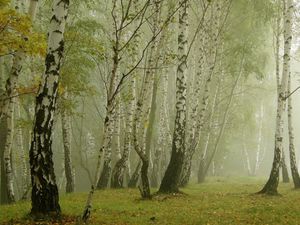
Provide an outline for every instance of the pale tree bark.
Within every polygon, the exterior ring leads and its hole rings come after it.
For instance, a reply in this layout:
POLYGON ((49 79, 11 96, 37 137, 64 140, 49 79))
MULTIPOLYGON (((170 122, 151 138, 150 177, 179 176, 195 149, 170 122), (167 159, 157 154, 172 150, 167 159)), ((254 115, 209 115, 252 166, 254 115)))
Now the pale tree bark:
MULTIPOLYGON (((21 51, 17 51, 13 58, 11 71, 8 78, 6 82, 5 89, 6 89, 5 96, 6 100, 4 102, 2 114, 3 120, 6 128, 4 149, 3 152, 3 160, 5 177, 4 177, 6 185, 7 203, 11 203, 15 202, 14 184, 14 180, 11 155, 12 155, 12 145, 14 130, 14 106, 15 100, 13 97, 16 93, 16 89, 18 85, 18 81, 19 77, 22 67, 22 61, 24 57, 24 53, 21 51)), ((16 0, 15 5, 15 9, 20 12, 20 2, 16 0)))
MULTIPOLYGON (((120 61, 120 54, 121 42, 123 38, 122 33, 123 28, 126 19, 122 14, 122 18, 120 22, 120 25, 114 24, 114 40, 112 48, 113 49, 112 64, 112 69, 109 78, 107 86, 107 94, 106 115, 104 123, 104 130, 102 146, 100 151, 104 152, 104 159, 102 171, 100 175, 99 179, 97 183, 97 189, 104 189, 108 187, 111 176, 112 168, 111 162, 112 160, 112 139, 114 131, 114 122, 116 102, 116 84, 118 77, 118 72, 120 61)), ((117 2, 118 1, 114 0, 112 4, 113 4, 112 14, 115 21, 116 21, 117 2)), ((122 13, 125 13, 123 8, 121 8, 122 13)), ((130 6, 129 6, 127 13, 129 12, 130 6)))
MULTIPOLYGON (((276 74, 277 90, 277 94, 279 93, 280 89, 280 52, 279 54, 280 48, 280 43, 281 31, 280 27, 281 23, 281 19, 280 12, 278 12, 279 15, 277 16, 276 25, 275 39, 276 39, 275 53, 275 57, 276 71, 275 69, 276 74)), ((283 147, 282 148, 282 155, 280 165, 282 173, 282 175, 283 183, 287 183, 289 182, 289 178, 287 166, 285 160, 285 155, 283 147)), ((284 14, 286 9, 285 1, 283 1, 283 8, 284 14)), ((283 130, 283 120, 281 123, 281 130, 283 130)))
POLYGON ((47 53, 45 61, 45 71, 36 99, 35 113, 33 134, 30 151, 31 181, 32 183, 32 205, 31 214, 35 215, 52 213, 56 214, 60 214, 59 198, 54 171, 52 156, 52 139, 54 115, 57 105, 58 88, 61 62, 64 52, 64 34, 68 12, 69 0, 53 0, 52 16, 50 22, 48 37, 48 44, 47 53))
POLYGON ((234 97, 234 93, 238 84, 239 81, 243 73, 244 60, 244 56, 242 56, 241 62, 240 69, 239 73, 235 76, 237 76, 234 82, 230 92, 230 96, 223 115, 221 119, 221 126, 218 132, 212 151, 205 161, 205 166, 203 166, 202 176, 204 176, 205 177, 201 179, 204 180, 207 174, 209 168, 211 164, 214 160, 216 154, 217 154, 219 147, 220 142, 222 137, 225 130, 226 125, 231 106, 234 97))
MULTIPOLYGON (((141 194, 142 198, 151 198, 150 189, 150 184, 149 180, 148 173, 150 162, 150 150, 152 142, 153 123, 154 123, 156 108, 157 78, 158 73, 154 71, 155 64, 155 57, 159 57, 158 45, 158 41, 155 39, 151 44, 147 63, 147 67, 145 75, 139 95, 139 97, 137 100, 136 110, 133 122, 133 140, 134 148, 137 153, 142 161, 141 174, 141 184, 139 187, 141 194), (142 140, 141 144, 139 140, 138 133, 143 133, 142 140)), ((152 37, 157 37, 159 26, 159 22, 161 3, 160 1, 154 0, 153 3, 153 15, 152 20, 153 24, 152 33, 152 37)))
POLYGON ((282 148, 282 156, 281 161, 282 175, 282 179, 283 183, 289 183, 289 177, 287 165, 286 166, 285 154, 282 148))
POLYGON ((293 12, 294 5, 292 0, 287 0, 286 11, 284 17, 284 49, 283 64, 283 68, 281 82, 278 93, 277 106, 276 126, 275 137, 275 144, 273 164, 269 178, 262 190, 257 193, 262 194, 267 194, 271 195, 278 194, 277 189, 279 181, 279 173, 281 158, 283 142, 283 130, 282 121, 283 115, 285 108, 285 103, 286 99, 285 98, 287 91, 288 78, 290 71, 290 57, 292 37, 293 12))
POLYGON ((253 175, 256 176, 257 172, 259 170, 261 159, 260 161, 261 156, 262 142, 262 131, 263 127, 264 109, 264 105, 262 100, 261 99, 260 106, 259 122, 258 139, 256 154, 255 161, 253 175))
MULTIPOLYGON (((74 177, 72 165, 71 142, 71 117, 67 109, 62 109, 61 116, 62 131, 64 150, 64 172, 66 179, 66 193, 70 193, 74 192, 74 177)), ((66 90, 63 95, 63 99, 68 99, 68 94, 66 90)))
MULTIPOLYGON (((4 147, 4 154, 3 152, 4 160, 4 165, 5 177, 6 181, 7 197, 8 203, 12 203, 15 202, 14 181, 12 162, 11 155, 12 157, 12 146, 14 127, 14 99, 10 98, 8 103, 7 108, 5 111, 4 117, 6 124, 6 141, 4 147)), ((13 95, 15 88, 11 89, 7 87, 7 93, 10 95, 8 96, 13 95)))
MULTIPOLYGON (((297 166, 296 159, 295 149, 294 142, 294 137, 293 120, 292 116, 293 116, 292 100, 292 96, 289 96, 288 101, 288 124, 289 144, 289 148, 290 162, 291 172, 293 180, 294 186, 296 188, 300 188, 300 178, 297 166)), ((291 91, 291 76, 289 73, 288 91, 288 95, 290 95, 291 91)))
POLYGON ((216 89, 212 105, 212 109, 211 109, 208 127, 208 132, 206 137, 204 146, 203 150, 200 155, 200 160, 198 172, 198 183, 200 183, 204 182, 206 174, 204 173, 205 171, 207 154, 209 145, 210 143, 213 127, 215 113, 217 104, 217 100, 219 95, 220 86, 220 82, 219 82, 216 89))
POLYGON ((125 44, 122 45, 123 39, 123 33, 128 24, 127 23, 129 18, 132 14, 131 13, 132 6, 136 6, 137 1, 129 1, 125 8, 122 1, 120 5, 117 4, 117 0, 112 0, 112 9, 111 13, 114 22, 113 27, 114 30, 113 35, 112 47, 113 51, 112 60, 112 69, 106 87, 107 94, 106 115, 104 122, 104 131, 102 145, 99 151, 97 162, 94 182, 92 184, 91 188, 81 219, 85 222, 89 219, 91 212, 93 195, 95 187, 100 188, 106 188, 108 187, 111 175, 111 155, 112 139, 114 124, 113 117, 114 119, 114 111, 116 104, 116 97, 119 93, 125 78, 129 76, 136 68, 135 66, 118 80, 118 71, 121 58, 120 55, 124 50, 128 50, 126 47, 128 46, 137 34, 144 21, 144 14, 147 10, 149 4, 146 2, 143 8, 140 12, 142 16, 135 15, 134 19, 129 23, 134 23, 135 21, 140 19, 140 23, 125 44), (101 162, 104 154, 104 159, 103 168, 101 172, 101 162), (117 15, 121 10, 121 17, 117 15))
MULTIPOLYGON (((19 126, 20 127, 17 127, 16 135, 17 143, 20 154, 21 162, 22 180, 22 195, 23 197, 27 195, 29 183, 28 175, 27 160, 26 153, 24 149, 23 128, 19 126)), ((17 98, 16 105, 17 115, 20 120, 21 117, 21 113, 20 100, 21 99, 17 98)))
MULTIPOLYGON (((13 128, 15 98, 12 96, 15 96, 19 78, 22 68, 23 61, 25 57, 25 53, 20 50, 14 54, 11 71, 9 77, 6 82, 6 87, 5 85, 6 91, 5 96, 6 100, 4 102, 3 110, 2 114, 6 128, 6 134, 4 149, 4 166, 7 192, 8 196, 8 203, 11 203, 15 201, 14 191, 13 186, 14 181, 12 168, 11 161, 11 152, 13 137, 13 132, 14 126, 13 128)), ((16 10, 20 11, 20 2, 16 0, 16 10)), ((34 19, 35 14, 30 11, 28 14, 31 19, 34 19)), ((35 2, 31 2, 30 8, 33 8, 32 4, 35 2)))
POLYGON ((112 174, 111 187, 114 188, 119 188, 123 187, 124 183, 124 177, 126 172, 126 168, 129 160, 129 155, 132 144, 132 137, 133 115, 135 108, 135 103, 136 95, 135 91, 136 81, 134 77, 133 78, 129 86, 129 91, 128 96, 129 94, 128 106, 125 108, 127 113, 126 117, 125 115, 126 121, 126 128, 124 140, 124 149, 121 157, 117 162, 113 170, 112 174))
MULTIPOLYGON (((210 14, 207 14, 210 18, 204 26, 204 33, 208 32, 205 45, 209 47, 204 48, 204 54, 206 54, 206 64, 203 69, 206 74, 205 79, 204 90, 203 95, 201 99, 201 106, 199 111, 199 102, 196 101, 196 103, 192 111, 191 122, 192 120, 192 127, 190 135, 187 140, 188 145, 181 177, 180 185, 183 186, 187 185, 189 181, 191 173, 192 159, 198 145, 204 125, 211 92, 210 90, 216 64, 218 53, 220 38, 220 33, 222 29, 222 13, 221 8, 229 9, 226 2, 222 6, 218 1, 209 5, 210 14)), ((206 9, 202 14, 206 15, 206 9)))
POLYGON ((131 188, 136 188, 137 186, 137 185, 139 178, 141 170, 142 165, 142 161, 140 159, 132 175, 128 184, 128 187, 131 188))
POLYGON ((167 130, 168 124, 168 118, 166 112, 166 107, 168 103, 167 89, 168 85, 168 74, 167 70, 163 72, 161 84, 162 88, 162 93, 161 98, 163 99, 161 102, 159 116, 160 120, 159 121, 158 136, 157 145, 154 154, 154 159, 153 168, 151 176, 151 185, 154 187, 158 187, 161 181, 161 176, 163 168, 162 162, 163 158, 163 152, 167 150, 166 149, 168 146, 169 139, 168 134, 168 128, 167 130))
POLYGON ((245 141, 245 135, 243 131, 243 150, 245 157, 246 163, 245 161, 246 165, 245 165, 246 167, 248 176, 251 176, 252 175, 252 171, 251 166, 250 159, 247 147, 245 141))
POLYGON ((121 150, 121 129, 122 123, 124 119, 122 107, 123 107, 120 96, 118 96, 117 104, 116 108, 117 107, 115 115, 115 126, 114 130, 115 146, 115 158, 117 162, 122 157, 121 150))
POLYGON ((178 46, 178 63, 176 76, 176 108, 175 125, 172 143, 172 149, 171 158, 168 166, 164 176, 160 185, 159 192, 166 193, 177 192, 179 191, 178 187, 179 185, 182 168, 184 161, 185 149, 186 145, 185 141, 186 133, 186 104, 187 82, 187 65, 188 31, 188 11, 189 1, 180 1, 181 6, 179 10, 179 23, 178 46))

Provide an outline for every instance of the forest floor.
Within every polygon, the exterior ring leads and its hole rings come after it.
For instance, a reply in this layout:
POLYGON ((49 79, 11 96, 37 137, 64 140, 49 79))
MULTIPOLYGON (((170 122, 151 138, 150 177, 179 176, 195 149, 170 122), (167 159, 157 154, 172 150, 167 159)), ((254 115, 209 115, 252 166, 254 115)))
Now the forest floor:
MULTIPOLYGON (((162 224, 169 225, 174 224, 185 225, 189 224, 210 225, 235 225, 250 224, 269 225, 276 224, 280 225, 287 224, 296 225, 300 224, 300 190, 294 190, 292 184, 280 184, 279 191, 281 195, 272 197, 252 194, 261 189, 265 181, 264 179, 252 178, 210 178, 203 184, 192 184, 181 190, 186 194, 170 196, 157 196, 150 200, 141 200, 138 189, 106 190, 96 192, 93 207, 90 223, 94 225, 109 224, 123 225, 128 224, 142 225, 151 224, 162 224)), ((0 224, 52 224, 45 222, 34 223, 30 220, 27 215, 30 209, 30 202, 20 202, 16 204, 7 206, 0 206, 0 224)), ((63 214, 66 215, 63 222, 51 223, 54 224, 75 224, 76 217, 81 214, 84 205, 87 197, 87 193, 77 193, 68 195, 62 195, 60 201, 63 214)))

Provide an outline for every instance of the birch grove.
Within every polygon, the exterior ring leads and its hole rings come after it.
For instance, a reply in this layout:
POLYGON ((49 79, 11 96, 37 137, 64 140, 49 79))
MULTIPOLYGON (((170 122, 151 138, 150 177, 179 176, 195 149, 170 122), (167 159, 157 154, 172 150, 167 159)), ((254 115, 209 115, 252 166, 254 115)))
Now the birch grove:
MULTIPOLYGON (((300 187, 298 139, 300 127, 298 123, 299 81, 299 3, 293 0, 240 1, 228 0, 213 1, 167 0, 140 0, 84 1, 54 0, 43 2, 37 0, 23 1, 2 0, 0 4, 0 204, 13 204, 31 199, 31 217, 35 220, 48 217, 55 222, 61 218, 65 220, 65 200, 76 199, 79 192, 84 194, 76 200, 76 224, 91 223, 106 210, 107 199, 113 197, 121 201, 124 193, 146 200, 141 203, 150 206, 195 190, 206 194, 205 188, 212 183, 242 179, 256 184, 257 180, 266 179, 266 184, 255 194, 276 195, 281 182, 296 189, 300 187)), ((150 217, 151 222, 159 221, 160 214, 150 217)), ((103 222, 106 217, 96 222, 103 222)))

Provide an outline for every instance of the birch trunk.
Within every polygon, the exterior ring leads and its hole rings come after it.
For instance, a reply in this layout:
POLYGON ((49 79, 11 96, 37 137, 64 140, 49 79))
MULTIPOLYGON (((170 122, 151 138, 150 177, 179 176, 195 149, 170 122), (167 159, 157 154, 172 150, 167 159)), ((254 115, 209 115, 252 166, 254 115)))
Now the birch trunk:
POLYGON ((205 116, 207 112, 207 108, 209 103, 210 95, 211 95, 210 88, 213 77, 216 64, 218 49, 218 45, 219 41, 218 35, 220 31, 219 21, 220 19, 220 6, 218 2, 216 2, 216 5, 212 4, 211 9, 211 15, 212 17, 208 24, 211 30, 210 32, 212 36, 212 42, 208 43, 209 47, 207 59, 208 63, 207 64, 207 70, 206 79, 204 87, 204 91, 201 103, 201 108, 198 114, 198 105, 196 104, 193 110, 192 119, 191 117, 192 123, 192 132, 189 138, 187 150, 185 158, 180 182, 180 186, 186 186, 188 183, 190 178, 192 162, 192 158, 194 154, 196 149, 204 126, 205 120, 205 116))
MULTIPOLYGON (((61 114, 62 132, 64 149, 64 172, 66 179, 66 193, 70 193, 74 192, 74 178, 72 166, 71 153, 71 118, 69 114, 66 109, 63 109, 62 113, 61 114)), ((67 98, 67 93, 64 93, 64 98, 67 98)))
POLYGON ((243 150, 245 155, 246 163, 246 167, 248 176, 251 176, 253 174, 252 171, 251 166, 250 159, 247 148, 245 141, 245 133, 243 129, 243 150))
MULTIPOLYGON (((26 195, 26 194, 28 191, 28 185, 29 187, 28 180, 28 173, 26 151, 25 153, 24 147, 23 132, 22 127, 18 127, 17 130, 16 134, 17 136, 17 140, 18 148, 20 153, 21 161, 22 180, 22 196, 26 195)), ((18 98, 16 102, 17 112, 18 117, 19 119, 21 118, 20 99, 18 98)))
POLYGON ((260 119, 259 123, 258 140, 256 153, 254 169, 253 174, 255 177, 256 175, 260 165, 260 161, 262 144, 262 132, 263 124, 264 110, 263 101, 261 101, 260 104, 260 114, 259 119, 260 119))
MULTIPOLYGON (((133 122, 133 140, 134 148, 137 153, 142 161, 141 172, 141 185, 139 188, 142 198, 148 199, 151 198, 150 189, 150 184, 148 175, 148 171, 150 163, 150 151, 152 135, 153 124, 148 124, 154 122, 155 115, 156 95, 157 87, 154 87, 156 82, 157 75, 154 71, 155 63, 154 63, 158 45, 155 39, 151 44, 150 50, 145 77, 143 81, 141 91, 138 98, 137 103, 135 115, 133 122), (138 136, 139 131, 143 128, 142 124, 145 124, 142 139, 145 140, 145 146, 139 143, 138 136), (144 116, 144 121, 142 120, 144 116)), ((158 29, 160 12, 160 1, 154 0, 153 3, 153 19, 152 17, 153 25, 153 32, 152 36, 156 37, 158 29)))
POLYGON ((282 179, 283 183, 289 183, 289 176, 287 167, 285 158, 285 154, 283 150, 282 151, 281 165, 282 169, 282 179))
MULTIPOLYGON (((14 129, 14 98, 10 98, 4 115, 6 126, 6 141, 4 147, 4 151, 3 155, 4 159, 4 166, 5 176, 6 182, 7 196, 8 203, 15 203, 14 180, 12 164, 12 145, 14 129)), ((13 94, 15 89, 10 89, 12 90, 7 89, 7 93, 9 93, 9 96, 13 94)))
POLYGON ((168 166, 159 189, 159 192, 166 193, 175 192, 179 191, 178 187, 179 185, 182 168, 184 161, 185 150, 186 144, 185 145, 186 129, 186 103, 187 81, 187 58, 188 36, 188 8, 189 1, 180 2, 181 6, 179 10, 179 24, 178 47, 178 60, 176 84, 176 108, 175 125, 172 143, 172 149, 171 158, 168 166))
POLYGON ((136 83, 135 78, 133 78, 130 84, 129 91, 130 89, 130 98, 129 103, 127 108, 126 123, 126 127, 124 145, 124 150, 121 157, 117 162, 113 170, 112 174, 111 187, 114 188, 119 188, 123 187, 124 182, 123 180, 126 172, 126 168, 128 163, 130 150, 131 149, 132 139, 133 114, 135 109, 135 102, 136 96, 135 89, 136 83))
POLYGON ((167 89, 168 85, 168 73, 167 69, 163 74, 162 77, 162 98, 159 117, 160 117, 159 125, 157 146, 154 153, 154 159, 153 168, 151 176, 151 185, 154 187, 158 187, 161 181, 162 165, 163 152, 167 149, 164 149, 169 146, 165 143, 167 143, 169 138, 168 137, 168 128, 167 130, 168 123, 167 119, 168 119, 167 115, 165 113, 165 108, 168 103, 167 89))
POLYGON ((36 215, 53 213, 60 214, 59 198, 54 171, 52 156, 52 134, 55 109, 56 111, 60 69, 61 62, 64 52, 64 35, 66 20, 68 14, 69 0, 54 0, 50 22, 48 37, 48 47, 45 62, 45 72, 36 98, 35 115, 32 141, 30 151, 31 180, 32 184, 32 205, 31 214, 36 215))
POLYGON ((102 171, 97 183, 97 189, 104 189, 108 187, 112 168, 111 169, 112 145, 112 138, 114 130, 114 119, 113 121, 114 113, 114 109, 113 102, 109 101, 107 107, 107 113, 104 124, 104 131, 103 144, 100 150, 100 154, 104 153, 104 159, 102 171))
MULTIPOLYGON (((292 96, 289 96, 288 101, 288 123, 289 143, 289 148, 290 162, 291 172, 295 188, 300 188, 300 178, 297 166, 296 159, 295 149, 294 142, 294 138, 293 121, 292 114, 293 116, 292 100, 292 96)), ((288 90, 288 94, 292 93, 291 92, 291 75, 289 74, 288 90)))
POLYGON ((104 123, 104 132, 103 136, 104 136, 103 144, 100 151, 104 152, 104 159, 103 166, 101 174, 97 183, 97 189, 104 189, 108 187, 111 176, 112 167, 111 163, 112 159, 112 139, 114 131, 114 122, 116 102, 115 90, 115 86, 117 78, 117 73, 119 65, 119 54, 120 36, 115 40, 116 42, 113 48, 113 65, 111 73, 109 80, 109 85, 107 95, 106 117, 104 123))
POLYGON ((203 172, 203 177, 204 175, 203 181, 205 177, 211 164, 214 160, 214 158, 219 148, 220 141, 223 135, 226 125, 228 116, 232 102, 234 95, 235 90, 241 77, 243 72, 244 60, 244 55, 241 61, 240 70, 235 81, 231 90, 230 97, 225 109, 222 119, 221 123, 221 127, 217 135, 217 136, 211 155, 210 155, 205 163, 205 166, 203 172))
POLYGON ((281 82, 278 93, 277 108, 276 126, 275 139, 275 144, 273 164, 269 178, 262 190, 257 193, 261 194, 265 194, 274 195, 278 194, 277 189, 279 181, 279 173, 281 158, 283 139, 282 119, 285 108, 285 98, 287 91, 288 78, 290 71, 290 56, 292 36, 293 12, 294 5, 292 0, 287 0, 287 5, 285 14, 284 19, 284 49, 283 64, 283 68, 281 82))
MULTIPOLYGON (((11 71, 8 78, 6 82, 5 89, 6 89, 5 96, 6 100, 5 100, 1 110, 1 115, 6 127, 5 132, 5 143, 3 153, 3 168, 2 172, 5 171, 5 180, 7 192, 7 203, 11 203, 15 201, 13 185, 14 181, 13 174, 13 169, 11 163, 11 157, 12 153, 11 152, 13 137, 13 132, 14 108, 15 100, 13 96, 17 95, 16 94, 16 89, 18 85, 19 76, 22 69, 22 65, 25 55, 23 51, 17 51, 14 56, 13 59, 11 71)), ((33 20, 35 16, 35 14, 29 11, 28 13, 29 17, 33 20)), ((17 0, 16 5, 16 9, 19 10, 20 8, 19 3, 17 0)), ((33 6, 34 2, 32 0, 29 7, 34 8, 33 6)))

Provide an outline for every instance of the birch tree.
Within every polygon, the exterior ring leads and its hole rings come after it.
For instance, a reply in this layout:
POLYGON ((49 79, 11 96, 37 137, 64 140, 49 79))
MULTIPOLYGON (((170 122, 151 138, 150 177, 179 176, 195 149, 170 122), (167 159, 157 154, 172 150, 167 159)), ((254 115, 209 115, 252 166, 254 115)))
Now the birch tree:
MULTIPOLYGON (((62 109, 61 118, 62 127, 62 131, 64 150, 64 168, 66 180, 66 193, 70 193, 74 192, 74 178, 72 165, 71 154, 71 117, 67 109, 62 109)), ((68 98, 68 94, 66 90, 63 95, 63 98, 66 99, 68 98)))
POLYGON ((179 11, 179 18, 178 51, 178 60, 176 76, 176 112, 175 125, 172 143, 172 149, 171 158, 159 189, 159 192, 165 193, 174 192, 178 192, 179 181, 183 164, 185 151, 186 121, 186 102, 187 82, 186 84, 187 76, 187 65, 188 29, 188 9, 189 1, 180 1, 181 5, 179 11))
MULTIPOLYGON (((5 95, 5 99, 3 107, 3 120, 6 128, 5 131, 5 143, 3 152, 4 162, 4 168, 3 168, 5 172, 6 186, 8 198, 7 199, 9 204, 15 201, 15 195, 13 185, 14 180, 11 162, 12 162, 11 157, 12 145, 14 129, 14 109, 15 103, 16 88, 18 87, 19 77, 20 76, 25 55, 24 51, 22 49, 17 51, 14 55, 12 63, 11 71, 5 85, 6 90, 5 95)), ((37 0, 31 0, 28 12, 28 16, 33 20, 35 19, 35 15, 37 4, 37 0)), ((15 7, 17 10, 19 9, 18 0, 15 7)))
POLYGON ((284 47, 283 64, 283 68, 280 86, 278 93, 277 102, 276 130, 275 135, 275 142, 274 157, 271 172, 268 180, 261 191, 257 192, 260 194, 266 194, 273 195, 278 193, 277 189, 279 181, 279 172, 281 159, 283 140, 283 131, 281 123, 282 123, 283 114, 285 109, 285 103, 286 99, 288 82, 288 78, 290 71, 290 57, 292 38, 293 11, 294 6, 293 4, 293 0, 287 0, 286 5, 286 11, 284 15, 284 47))
POLYGON ((297 166, 296 159, 295 149, 294 142, 294 138, 293 119, 293 109, 292 105, 291 86, 291 76, 289 73, 288 88, 288 125, 289 145, 289 150, 290 162, 291 174, 293 179, 294 187, 296 188, 300 188, 300 178, 297 166))
POLYGON ((56 109, 61 61, 64 53, 64 34, 68 12, 69 0, 53 0, 52 16, 50 22, 48 37, 48 47, 45 62, 45 72, 42 78, 42 82, 39 89, 36 99, 34 124, 32 140, 30 150, 31 181, 32 183, 32 205, 31 214, 35 215, 42 214, 47 214, 51 213, 60 214, 59 195, 55 177, 52 157, 53 153, 52 148, 52 138, 54 115, 56 109))

